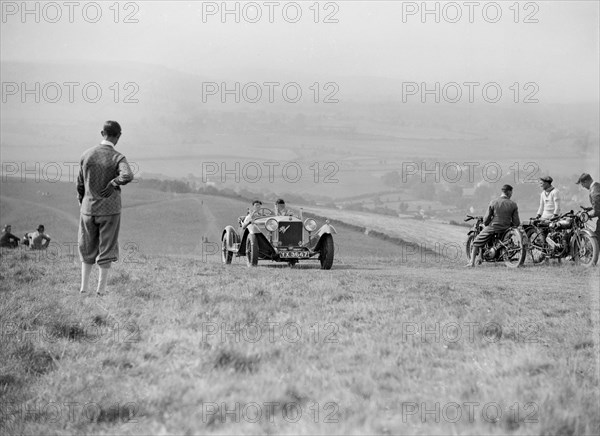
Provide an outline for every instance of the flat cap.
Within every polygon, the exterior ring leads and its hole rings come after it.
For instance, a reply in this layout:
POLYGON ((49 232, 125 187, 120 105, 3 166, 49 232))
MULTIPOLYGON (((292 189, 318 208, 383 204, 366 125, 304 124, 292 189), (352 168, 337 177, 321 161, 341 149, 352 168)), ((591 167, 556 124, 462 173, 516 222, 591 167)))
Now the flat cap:
POLYGON ((583 182, 591 181, 592 179, 591 175, 587 173, 583 173, 579 178, 576 184, 580 184, 583 182))

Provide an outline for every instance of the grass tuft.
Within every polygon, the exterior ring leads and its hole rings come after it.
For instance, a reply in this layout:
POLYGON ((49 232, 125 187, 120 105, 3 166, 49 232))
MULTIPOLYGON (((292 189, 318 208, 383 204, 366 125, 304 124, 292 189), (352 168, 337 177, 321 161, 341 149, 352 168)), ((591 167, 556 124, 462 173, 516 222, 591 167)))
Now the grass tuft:
POLYGON ((133 368, 134 365, 130 362, 124 359, 113 359, 107 358, 102 361, 102 368, 112 367, 116 368, 120 370, 125 370, 133 368))
POLYGON ((15 281, 20 284, 30 284, 44 277, 44 270, 34 265, 28 264, 23 264, 19 265, 16 265, 13 275, 15 281))
POLYGON ((353 299, 352 295, 346 294, 338 294, 330 299, 329 302, 332 303, 337 303, 347 301, 352 301, 353 299))
POLYGON ((594 342, 591 340, 584 340, 586 341, 582 341, 574 345, 574 349, 577 350, 591 348, 595 347, 594 346, 594 342))
POLYGON ((54 362, 55 358, 48 352, 44 350, 36 350, 31 342, 27 342, 15 348, 12 353, 12 357, 21 362, 25 367, 26 371, 35 375, 42 375, 54 369, 54 362))
POLYGON ((253 355, 249 356, 246 356, 234 350, 220 350, 215 359, 214 367, 218 369, 227 369, 232 368, 235 372, 244 373, 253 373, 257 371, 260 360, 260 356, 253 355))
POLYGON ((0 391, 5 390, 9 388, 17 386, 20 384, 19 379, 14 376, 10 374, 1 374, 0 377, 0 391))
POLYGON ((92 321, 92 325, 98 326, 100 327, 108 325, 108 317, 104 315, 97 315, 93 317, 92 321))
POLYGON ((107 285, 111 286, 125 284, 123 283, 128 283, 130 280, 130 276, 129 272, 126 271, 121 269, 115 269, 115 271, 110 275, 109 276, 107 283, 107 285))
POLYGON ((63 321, 53 321, 48 327, 48 333, 50 337, 59 338, 63 338, 68 339, 72 341, 80 341, 86 339, 87 337, 86 333, 83 328, 79 325, 75 323, 67 323, 63 321))

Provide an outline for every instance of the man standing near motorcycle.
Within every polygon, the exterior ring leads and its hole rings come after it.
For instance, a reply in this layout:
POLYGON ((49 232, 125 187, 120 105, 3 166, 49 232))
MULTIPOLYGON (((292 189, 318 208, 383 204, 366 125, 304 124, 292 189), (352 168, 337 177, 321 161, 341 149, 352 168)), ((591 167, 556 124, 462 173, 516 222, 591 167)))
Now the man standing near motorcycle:
POLYGON ((540 218, 546 220, 560 216, 560 196, 558 190, 552 186, 553 179, 549 176, 539 178, 542 191, 540 197, 540 203, 536 218, 536 220, 540 218))
POLYGON ((491 238, 496 234, 500 234, 512 227, 520 226, 520 221, 518 213, 518 207, 516 203, 510 199, 514 188, 510 185, 504 185, 502 188, 502 194, 498 199, 494 199, 489 205, 484 218, 484 224, 486 227, 478 234, 473 243, 473 247, 470 261, 465 267, 475 267, 475 261, 480 251, 491 238))
POLYGON ((591 175, 587 173, 583 173, 575 184, 579 184, 589 191, 589 199, 592 206, 584 209, 587 211, 590 218, 598 218, 596 222, 596 227, 595 231, 596 237, 600 243, 600 183, 593 181, 591 175))

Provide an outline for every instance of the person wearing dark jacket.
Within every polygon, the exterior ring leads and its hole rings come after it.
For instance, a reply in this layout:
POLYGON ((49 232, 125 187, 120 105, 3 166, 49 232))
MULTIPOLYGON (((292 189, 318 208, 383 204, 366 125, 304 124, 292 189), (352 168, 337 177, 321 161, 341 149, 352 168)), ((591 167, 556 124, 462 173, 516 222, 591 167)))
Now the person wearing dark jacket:
POLYGON ((518 207, 516 203, 510 199, 513 192, 512 186, 505 184, 502 188, 502 192, 501 196, 490 203, 484 217, 484 224, 486 227, 478 234, 473 243, 473 247, 470 262, 465 266, 470 267, 475 267, 475 260, 479 252, 492 237, 496 234, 501 234, 511 227, 515 227, 520 225, 520 221, 518 213, 518 207))
POLYGON ((17 248, 19 243, 20 239, 11 233, 12 228, 11 225, 6 225, 3 230, 0 236, 0 247, 13 248, 17 248))
POLYGON ((592 179, 591 175, 587 173, 583 173, 575 184, 579 184, 589 191, 589 199, 592 206, 585 208, 591 218, 597 218, 596 225, 595 233, 600 242, 600 183, 592 179))

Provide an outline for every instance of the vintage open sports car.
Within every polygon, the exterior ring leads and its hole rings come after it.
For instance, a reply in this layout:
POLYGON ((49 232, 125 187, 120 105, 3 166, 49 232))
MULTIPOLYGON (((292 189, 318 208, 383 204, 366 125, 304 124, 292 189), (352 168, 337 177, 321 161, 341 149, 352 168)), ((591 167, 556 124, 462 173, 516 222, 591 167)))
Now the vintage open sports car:
POLYGON ((287 262, 291 267, 301 260, 320 260, 321 269, 330 270, 334 259, 334 247, 333 234, 338 233, 328 221, 317 230, 317 222, 313 218, 302 219, 302 210, 299 217, 290 215, 278 216, 270 209, 262 208, 257 211, 252 223, 242 230, 243 216, 238 219, 239 227, 237 231, 233 226, 226 226, 222 233, 222 261, 226 264, 230 264, 234 255, 239 256, 246 256, 247 266, 256 266, 259 260, 269 260, 277 262, 287 262))

